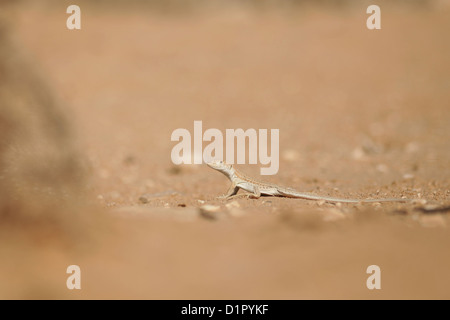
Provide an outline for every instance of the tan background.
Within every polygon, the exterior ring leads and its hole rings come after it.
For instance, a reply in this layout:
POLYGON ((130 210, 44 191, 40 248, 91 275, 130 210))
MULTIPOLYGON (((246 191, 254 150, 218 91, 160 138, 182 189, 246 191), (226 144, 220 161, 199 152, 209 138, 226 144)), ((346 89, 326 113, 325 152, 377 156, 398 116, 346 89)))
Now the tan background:
MULTIPOLYGON (((286 2, 282 5, 266 2, 262 5, 215 2, 211 5, 172 1, 164 6, 161 2, 105 5, 81 2, 82 31, 67 31, 65 9, 71 2, 33 2, 11 5, 4 16, 13 44, 17 65, 29 64, 34 71, 55 98, 59 120, 69 133, 64 141, 42 138, 14 150, 33 149, 40 156, 40 143, 53 145, 63 171, 55 174, 54 165, 40 167, 39 156, 24 157, 20 173, 38 165, 42 176, 18 175, 12 169, 16 152, 3 165, 12 181, 23 181, 8 198, 1 230, 0 298, 300 299, 305 298, 450 298, 448 211, 425 215, 416 208, 437 208, 449 206, 450 184, 450 107, 450 10, 442 1, 382 3, 382 30, 370 31, 366 28, 366 8, 370 3, 330 1, 319 6, 286 2), (334 205, 294 199, 269 198, 221 201, 214 198, 227 190, 229 181, 205 166, 174 167, 170 160, 172 130, 180 127, 193 131, 193 120, 202 120, 204 128, 253 128, 280 129, 280 173, 263 179, 305 191, 338 197, 367 198, 403 196, 426 199, 430 204, 334 205), (61 198, 62 202, 41 205, 42 196, 27 189, 33 182, 60 190, 59 184, 69 185, 70 192, 50 193, 50 199, 61 198), (382 269, 382 290, 372 292, 366 288, 366 268, 374 263, 382 269), (78 264, 82 271, 82 291, 66 290, 67 265, 78 264), (206 219, 198 213, 203 203, 221 206, 215 219, 206 219), (150 200, 145 205, 138 199, 145 194, 150 200), (67 166, 67 161, 77 158, 77 165, 67 166), (46 181, 51 171, 57 178, 46 181)), ((31 90, 4 76, 5 87, 19 87, 18 98, 31 90)), ((1 104, 15 120, 18 97, 1 104)), ((24 104, 30 117, 45 113, 31 104, 24 104)), ((240 166, 244 171, 258 177, 258 166, 240 166)), ((8 180, 1 186, 7 195, 13 184, 8 180)), ((48 126, 40 123, 29 132, 40 132, 48 126)), ((30 128, 28 120, 23 121, 20 128, 30 128)), ((25 144, 21 140, 11 142, 13 146, 25 144)), ((6 57, 1 64, 12 65, 6 57)))

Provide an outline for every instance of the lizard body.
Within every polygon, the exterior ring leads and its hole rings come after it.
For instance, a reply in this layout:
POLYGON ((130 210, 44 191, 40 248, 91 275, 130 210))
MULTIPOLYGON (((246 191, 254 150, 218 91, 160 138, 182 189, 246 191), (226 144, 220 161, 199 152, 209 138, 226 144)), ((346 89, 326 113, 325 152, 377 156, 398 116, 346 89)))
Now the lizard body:
POLYGON ((403 202, 414 201, 411 199, 396 198, 382 199, 348 199, 323 196, 298 191, 292 188, 284 187, 269 183, 261 182, 247 176, 233 167, 233 166, 222 161, 214 161, 207 163, 208 166, 224 174, 231 181, 231 185, 227 193, 220 198, 229 198, 237 194, 240 188, 250 193, 248 197, 254 198, 258 199, 261 195, 278 196, 283 197, 298 198, 310 200, 320 200, 330 202, 357 203, 364 202, 362 203, 373 202, 403 202))

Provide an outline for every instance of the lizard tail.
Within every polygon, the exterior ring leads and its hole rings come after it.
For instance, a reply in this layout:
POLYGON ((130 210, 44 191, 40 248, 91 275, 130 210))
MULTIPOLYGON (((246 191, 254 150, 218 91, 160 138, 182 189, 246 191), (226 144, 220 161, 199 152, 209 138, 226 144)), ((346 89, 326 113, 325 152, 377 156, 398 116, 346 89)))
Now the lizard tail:
POLYGON ((335 203, 339 202, 346 203, 364 203, 387 202, 408 202, 413 200, 411 199, 395 198, 373 199, 361 199, 363 200, 356 199, 348 199, 329 197, 311 194, 307 193, 291 192, 286 192, 282 190, 277 190, 281 195, 285 197, 296 198, 300 198, 310 200, 321 200, 335 203))

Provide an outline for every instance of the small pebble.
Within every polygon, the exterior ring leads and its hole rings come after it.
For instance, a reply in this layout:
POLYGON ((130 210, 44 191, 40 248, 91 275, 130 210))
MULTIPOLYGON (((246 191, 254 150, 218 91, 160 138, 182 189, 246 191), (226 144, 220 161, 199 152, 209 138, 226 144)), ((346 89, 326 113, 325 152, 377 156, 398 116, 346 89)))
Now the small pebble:
POLYGON ((149 198, 145 195, 143 195, 139 197, 139 201, 144 204, 148 203, 149 202, 149 198))

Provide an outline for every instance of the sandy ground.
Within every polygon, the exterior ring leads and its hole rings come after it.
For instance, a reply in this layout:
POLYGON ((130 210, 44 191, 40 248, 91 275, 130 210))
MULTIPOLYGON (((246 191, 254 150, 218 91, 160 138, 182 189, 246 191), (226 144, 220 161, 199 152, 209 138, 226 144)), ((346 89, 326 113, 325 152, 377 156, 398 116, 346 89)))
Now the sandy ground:
MULTIPOLYGON (((425 213, 417 208, 440 208, 450 205, 450 41, 450 12, 447 8, 383 7, 381 31, 370 31, 365 27, 366 7, 357 5, 349 9, 299 8, 292 10, 259 10, 231 7, 187 13, 162 13, 151 8, 121 10, 82 6, 82 31, 66 30, 65 3, 51 6, 21 6, 14 11, 14 38, 51 86, 74 133, 76 143, 88 172, 84 187, 87 206, 82 213, 66 219, 67 228, 62 231, 51 226, 33 227, 18 235, 14 226, 1 232, 0 298, 284 299, 329 298, 373 299, 450 298, 448 211, 425 213), (225 177, 203 165, 175 167, 170 160, 172 130, 183 127, 193 132, 193 120, 202 120, 204 128, 255 128, 280 129, 280 169, 277 175, 262 178, 275 183, 329 196, 359 198, 402 197, 426 199, 429 204, 323 204, 316 201, 276 198, 217 200, 230 186, 225 177), (82 269, 82 289, 71 291, 66 288, 66 268, 73 263, 82 269), (381 269, 381 290, 366 289, 366 267, 377 264, 381 269), (219 211, 206 218, 198 209, 205 204, 220 206, 219 211), (147 194, 147 204, 138 199, 147 194)), ((259 166, 239 166, 244 171, 258 178, 259 166)))

